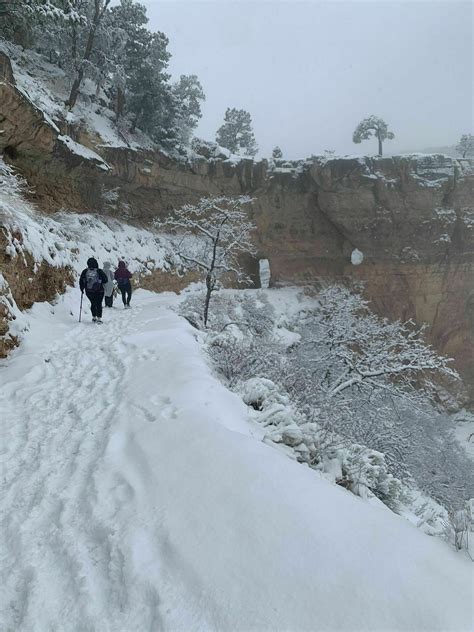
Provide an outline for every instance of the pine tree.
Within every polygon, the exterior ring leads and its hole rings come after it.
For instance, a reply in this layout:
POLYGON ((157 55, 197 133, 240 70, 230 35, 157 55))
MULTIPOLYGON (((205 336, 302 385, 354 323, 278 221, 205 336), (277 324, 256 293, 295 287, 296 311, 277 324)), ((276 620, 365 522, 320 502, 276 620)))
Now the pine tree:
POLYGON ((167 49, 168 39, 162 32, 150 34, 150 39, 146 46, 136 58, 136 66, 133 73, 129 78, 127 85, 128 98, 127 103, 127 110, 132 117, 132 132, 137 127, 150 134, 154 140, 165 143, 176 134, 170 129, 173 125, 175 120, 177 105, 169 82, 170 76, 166 71, 170 56, 167 49))
POLYGON ((283 154, 282 151, 279 146, 277 146, 273 149, 272 154, 272 159, 275 160, 280 160, 283 158, 283 154))
POLYGON ((374 135, 378 140, 378 153, 381 157, 383 152, 382 145, 383 141, 387 139, 394 139, 394 134, 390 131, 388 131, 388 125, 381 118, 371 115, 359 123, 353 134, 353 142, 358 144, 374 135))
POLYGON ((0 36, 26 47, 30 47, 34 39, 34 30, 46 32, 58 23, 78 23, 83 19, 80 13, 76 9, 76 0, 0 0, 0 36))
POLYGON ((192 134, 198 123, 202 115, 201 106, 201 101, 205 100, 205 95, 201 85, 196 75, 181 75, 180 80, 173 85, 173 93, 177 103, 177 118, 176 122, 179 142, 184 148, 189 146, 192 134))
POLYGON ((152 38, 152 34, 146 27, 148 20, 145 7, 131 0, 121 0, 120 4, 111 8, 109 18, 110 26, 123 33, 125 41, 123 53, 118 61, 113 78, 114 88, 114 109, 118 118, 124 114, 131 86, 135 77, 141 73, 149 55, 152 38))
POLYGON ((223 147, 236 154, 240 154, 253 157, 255 156, 258 150, 252 126, 251 116, 249 112, 232 108, 227 108, 224 119, 224 123, 217 132, 216 137, 217 143, 223 147))

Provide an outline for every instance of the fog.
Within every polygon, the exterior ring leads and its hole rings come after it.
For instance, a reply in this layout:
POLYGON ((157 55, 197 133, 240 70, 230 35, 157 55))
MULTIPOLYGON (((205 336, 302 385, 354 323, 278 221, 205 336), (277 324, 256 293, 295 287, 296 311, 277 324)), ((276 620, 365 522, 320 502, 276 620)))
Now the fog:
POLYGON ((206 94, 202 120, 195 134, 212 141, 228 107, 245 108, 251 113, 261 156, 268 156, 275 145, 279 145, 287 158, 298 158, 328 150, 344 153, 376 153, 375 139, 356 145, 352 143, 352 132, 361 119, 371 114, 385 118, 396 137, 385 144, 386 154, 455 144, 461 135, 473 132, 473 10, 470 2, 365 2, 283 2, 224 0, 213 1, 163 0, 141 0, 147 6, 151 29, 164 31, 170 39, 171 75, 197 74, 206 94))

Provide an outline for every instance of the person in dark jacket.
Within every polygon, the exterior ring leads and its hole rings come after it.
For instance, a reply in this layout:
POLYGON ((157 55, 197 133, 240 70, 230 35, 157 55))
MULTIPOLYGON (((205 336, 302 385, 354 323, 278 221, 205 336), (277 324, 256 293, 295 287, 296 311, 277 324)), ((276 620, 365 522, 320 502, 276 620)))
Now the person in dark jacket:
POLYGON ((80 287, 82 294, 85 290, 86 295, 90 301, 91 305, 92 321, 101 324, 102 322, 102 304, 104 296, 104 284, 106 284, 108 280, 102 269, 99 269, 98 263, 95 258, 89 258, 87 262, 87 268, 82 271, 79 282, 80 287))
POLYGON ((121 291, 123 303, 125 308, 129 308, 132 292, 131 281, 132 275, 129 270, 128 270, 124 261, 119 261, 118 267, 115 272, 114 277, 117 282, 119 290, 121 291))

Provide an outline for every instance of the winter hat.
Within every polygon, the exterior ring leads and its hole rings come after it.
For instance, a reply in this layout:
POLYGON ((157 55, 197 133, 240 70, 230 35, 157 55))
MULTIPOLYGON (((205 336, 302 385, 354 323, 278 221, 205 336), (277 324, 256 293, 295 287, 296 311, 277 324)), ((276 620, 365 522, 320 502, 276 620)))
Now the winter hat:
POLYGON ((109 269, 111 266, 110 262, 106 261, 103 264, 103 268, 105 269, 109 269))
POLYGON ((89 269, 98 269, 98 263, 96 259, 92 257, 87 260, 87 265, 89 269))
POLYGON ((120 268, 125 268, 126 266, 125 262, 123 261, 119 261, 118 266, 120 268))

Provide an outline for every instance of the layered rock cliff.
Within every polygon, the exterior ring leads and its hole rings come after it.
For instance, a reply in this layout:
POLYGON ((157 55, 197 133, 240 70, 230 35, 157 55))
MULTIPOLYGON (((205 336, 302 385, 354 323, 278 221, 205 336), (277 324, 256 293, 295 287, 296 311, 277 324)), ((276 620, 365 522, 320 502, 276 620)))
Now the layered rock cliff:
POLYGON ((438 155, 420 155, 383 158, 315 159, 303 162, 270 167, 266 162, 216 160, 200 157, 180 163, 157 151, 107 145, 86 127, 68 124, 67 117, 53 121, 15 83, 13 74, 5 71, 0 86, 0 152, 29 181, 31 198, 47 213, 62 209, 102 213, 142 223, 169 213, 172 209, 210 194, 250 194, 254 199, 251 210, 257 226, 258 255, 270 261, 273 283, 311 283, 321 279, 343 278, 364 281, 367 294, 379 312, 393 318, 410 318, 429 324, 428 335, 439 350, 453 356, 474 397, 474 170, 471 162, 438 155), (350 259, 356 248, 359 256, 350 259))

